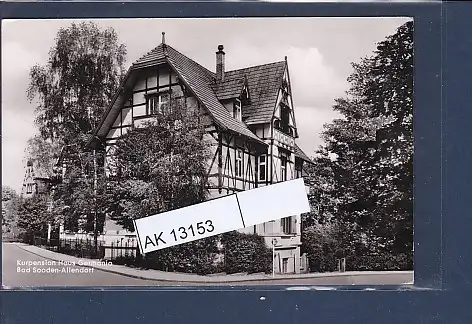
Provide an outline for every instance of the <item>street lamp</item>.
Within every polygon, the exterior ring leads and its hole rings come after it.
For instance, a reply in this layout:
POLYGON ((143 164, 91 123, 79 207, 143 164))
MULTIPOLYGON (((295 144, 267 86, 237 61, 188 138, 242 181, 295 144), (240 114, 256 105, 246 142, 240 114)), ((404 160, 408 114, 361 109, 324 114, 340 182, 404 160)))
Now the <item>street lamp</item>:
POLYGON ((273 260, 273 264, 272 275, 274 279, 275 276, 275 245, 278 243, 276 238, 273 238, 272 241, 272 252, 273 260))

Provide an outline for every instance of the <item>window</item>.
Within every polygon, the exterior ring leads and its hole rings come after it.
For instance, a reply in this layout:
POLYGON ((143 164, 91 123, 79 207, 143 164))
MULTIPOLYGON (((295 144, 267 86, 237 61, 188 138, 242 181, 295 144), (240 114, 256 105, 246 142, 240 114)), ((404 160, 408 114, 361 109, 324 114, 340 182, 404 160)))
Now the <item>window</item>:
POLYGON ((290 110, 287 106, 283 105, 281 105, 280 109, 281 125, 281 129, 284 133, 288 134, 289 132, 289 126, 290 114, 290 110))
POLYGON ((169 106, 170 97, 169 93, 162 93, 154 95, 148 97, 147 100, 147 114, 165 114, 169 113, 169 109, 170 105, 169 106))
POLYGON ((283 233, 286 234, 292 234, 293 232, 292 225, 292 221, 291 217, 286 217, 281 219, 281 228, 283 233))
POLYGON ((31 184, 27 184, 27 192, 25 193, 30 194, 33 192, 33 185, 31 184))
POLYGON ((281 181, 286 181, 287 179, 287 158, 286 156, 282 156, 280 157, 281 165, 281 181))
POLYGON ((238 177, 242 177, 242 151, 241 149, 237 149, 236 151, 235 168, 235 175, 238 177))
POLYGON ((238 99, 233 105, 233 117, 236 119, 241 121, 241 103, 238 99))
POLYGON ((274 123, 274 128, 278 130, 280 129, 280 120, 275 120, 274 123))
POLYGON ((241 102, 246 105, 249 104, 249 93, 247 88, 246 86, 243 90, 242 94, 240 98, 241 98, 241 102))
POLYGON ((265 155, 261 155, 259 158, 259 180, 261 181, 265 181, 266 179, 266 157, 265 155))

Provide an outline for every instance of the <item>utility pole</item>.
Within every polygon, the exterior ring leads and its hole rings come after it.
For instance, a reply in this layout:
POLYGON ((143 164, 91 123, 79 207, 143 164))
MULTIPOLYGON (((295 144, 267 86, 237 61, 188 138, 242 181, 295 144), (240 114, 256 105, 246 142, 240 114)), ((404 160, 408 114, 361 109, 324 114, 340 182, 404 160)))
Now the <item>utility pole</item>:
POLYGON ((275 276, 275 245, 277 244, 277 240, 278 239, 274 238, 272 240, 272 252, 273 260, 272 275, 274 279, 275 276))
MULTIPOLYGON (((93 154, 94 178, 93 181, 93 189, 94 211, 94 243, 95 247, 94 249, 96 258, 98 255, 98 225, 97 204, 97 176, 98 178, 97 171, 96 150, 95 146, 94 145, 93 154)), ((88 112, 88 116, 90 124, 90 125, 94 124, 92 122, 92 111, 91 107, 87 107, 88 112)))
POLYGON ((95 257, 99 256, 98 255, 98 225, 97 204, 97 169, 96 154, 96 150, 94 147, 93 151, 93 155, 94 175, 93 187, 94 197, 94 237, 95 253, 95 257))

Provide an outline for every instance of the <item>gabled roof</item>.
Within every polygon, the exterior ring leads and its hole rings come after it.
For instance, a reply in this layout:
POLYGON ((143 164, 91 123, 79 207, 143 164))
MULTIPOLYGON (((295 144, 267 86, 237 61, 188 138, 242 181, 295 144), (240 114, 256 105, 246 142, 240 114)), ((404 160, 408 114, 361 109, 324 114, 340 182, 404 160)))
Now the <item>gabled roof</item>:
POLYGON ((240 96, 244 87, 245 82, 245 78, 236 78, 230 79, 225 76, 224 82, 219 82, 212 85, 212 87, 216 94, 219 100, 224 100, 236 98, 240 96))
POLYGON ((215 93, 211 87, 211 82, 206 74, 202 73, 202 67, 187 57, 183 55, 169 46, 167 46, 168 50, 168 57, 169 63, 173 66, 197 97, 209 111, 212 116, 219 125, 232 131, 246 136, 266 145, 262 140, 249 130, 244 123, 234 118, 232 115, 217 98, 215 93))
POLYGON ((295 145, 295 156, 307 162, 312 163, 313 163, 312 159, 307 156, 300 147, 296 144, 295 145))
MULTIPOLYGON (((278 90, 281 86, 286 65, 286 61, 281 61, 272 63, 225 72, 225 80, 224 84, 228 82, 227 80, 243 80, 247 78, 249 94, 251 101, 250 105, 244 107, 242 112, 244 121, 249 124, 270 122, 272 116, 275 108, 278 92, 278 90)), ((238 89, 239 84, 234 85, 233 87, 227 86, 222 95, 229 97, 237 97, 241 92, 243 82, 238 89), (230 89, 233 91, 231 94, 230 89)))
MULTIPOLYGON (((286 61, 282 61, 229 71, 225 72, 224 82, 216 82, 215 74, 176 50, 169 45, 165 45, 167 52, 169 58, 174 58, 184 62, 184 66, 183 73, 190 72, 191 75, 199 80, 198 87, 206 88, 205 91, 211 90, 217 97, 212 99, 223 100, 240 97, 246 79, 251 100, 250 105, 244 107, 243 112, 243 120, 249 124, 269 122, 273 114, 277 99, 278 91, 282 83, 284 73, 286 66, 286 61)), ((134 68, 149 66, 165 58, 163 44, 161 44, 136 61, 133 65, 134 68)), ((234 119, 229 113, 230 119, 234 119)))
POLYGON ((38 159, 31 160, 33 159, 28 159, 27 164, 26 162, 27 167, 32 167, 32 178, 35 179, 49 179, 51 175, 52 170, 49 170, 48 166, 42 166, 38 159))
POLYGON ((247 126, 242 122, 234 118, 218 99, 216 94, 212 87, 215 82, 215 74, 176 50, 170 46, 165 44, 161 44, 133 63, 125 78, 120 90, 108 109, 98 127, 95 135, 99 134, 100 130, 111 111, 113 107, 119 107, 122 100, 123 102, 123 94, 126 90, 126 85, 133 80, 134 71, 143 68, 166 62, 177 72, 183 82, 188 86, 195 96, 208 111, 218 126, 231 131, 235 133, 243 135, 261 144, 266 145, 262 140, 249 130, 247 126))

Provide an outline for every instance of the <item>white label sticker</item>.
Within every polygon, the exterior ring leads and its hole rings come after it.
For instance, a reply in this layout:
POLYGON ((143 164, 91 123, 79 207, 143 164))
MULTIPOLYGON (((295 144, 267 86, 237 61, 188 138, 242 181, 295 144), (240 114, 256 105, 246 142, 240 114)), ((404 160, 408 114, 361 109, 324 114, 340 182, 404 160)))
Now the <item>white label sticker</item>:
POLYGON ((141 252, 145 253, 196 240, 230 231, 236 229, 244 227, 242 221, 235 194, 225 197, 212 200, 202 203, 135 220, 135 226, 140 244, 141 252))
POLYGON ((282 182, 276 184, 237 193, 237 196, 244 222, 245 227, 259 224, 273 220, 309 212, 310 208, 303 179, 299 179, 282 182))
POLYGON ((287 181, 272 185, 246 191, 167 212, 135 220, 134 224, 138 237, 141 253, 147 253, 165 248, 227 232, 285 217, 296 215, 310 211, 309 204, 303 179, 287 181))

